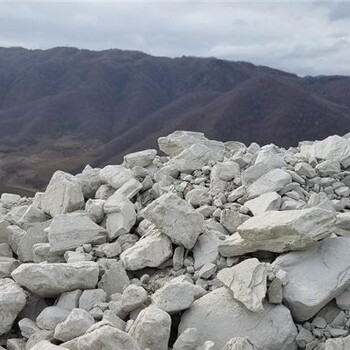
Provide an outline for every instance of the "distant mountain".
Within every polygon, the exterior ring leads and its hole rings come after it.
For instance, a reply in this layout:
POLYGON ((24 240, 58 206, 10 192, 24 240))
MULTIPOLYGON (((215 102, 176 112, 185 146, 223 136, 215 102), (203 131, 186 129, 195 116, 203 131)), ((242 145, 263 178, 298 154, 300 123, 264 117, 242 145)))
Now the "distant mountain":
POLYGON ((93 51, 59 47, 48 50, 29 50, 21 48, 0 48, 0 178, 3 190, 19 187, 24 191, 42 189, 56 168, 76 172, 87 163, 97 166, 121 161, 123 153, 154 146, 158 137, 179 129, 203 131, 210 137, 221 140, 238 140, 247 143, 254 141, 264 144, 273 142, 287 147, 305 139, 318 139, 334 133, 343 134, 350 131, 350 77, 338 76, 302 77, 281 71, 244 62, 234 62, 211 58, 184 57, 178 58, 154 57, 141 52, 116 50, 93 51))

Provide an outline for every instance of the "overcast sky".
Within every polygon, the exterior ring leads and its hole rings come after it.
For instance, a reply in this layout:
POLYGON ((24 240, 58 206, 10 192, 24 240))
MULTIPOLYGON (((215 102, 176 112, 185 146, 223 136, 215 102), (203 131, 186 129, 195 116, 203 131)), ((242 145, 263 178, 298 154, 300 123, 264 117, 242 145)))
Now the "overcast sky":
POLYGON ((12 1, 0 2, 0 46, 19 46, 44 49, 56 46, 71 46, 98 50, 112 48, 140 50, 154 55, 171 56, 193 55, 200 56, 214 56, 232 60, 249 61, 253 63, 271 66, 304 75, 331 74, 350 74, 350 0, 346 2, 337 2, 333 1, 321 2, 307 1, 299 2, 283 0, 266 2, 260 1, 223 2, 213 1, 125 1, 121 2, 51 1, 36 2, 30 1, 16 2, 12 1))

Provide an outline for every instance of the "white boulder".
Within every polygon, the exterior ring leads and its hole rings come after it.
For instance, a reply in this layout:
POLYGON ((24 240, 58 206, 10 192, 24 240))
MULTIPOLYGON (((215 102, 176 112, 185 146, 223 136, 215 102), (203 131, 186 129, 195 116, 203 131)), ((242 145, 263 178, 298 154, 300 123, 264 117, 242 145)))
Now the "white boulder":
POLYGON ((24 307, 26 303, 26 295, 22 288, 10 279, 8 278, 0 279, 0 335, 7 333, 11 328, 17 316, 24 307))
POLYGON ((146 234, 135 244, 131 247, 125 250, 120 256, 124 266, 126 270, 139 270, 148 267, 158 267, 164 262, 172 257, 173 250, 172 249, 172 244, 169 238, 165 235, 157 230, 151 230, 146 234))
POLYGON ((263 301, 265 298, 267 290, 267 278, 268 268, 266 264, 260 263, 258 259, 252 258, 253 259, 248 259, 232 267, 223 269, 218 273, 217 278, 227 287, 232 291, 235 299, 239 301, 249 310, 253 312, 262 312, 264 308, 263 305, 263 301))
POLYGON ((81 262, 77 263, 69 263, 65 264, 57 263, 38 264, 30 263, 21 265, 11 273, 13 279, 20 285, 28 289, 39 296, 46 298, 55 297, 64 292, 79 289, 93 289, 96 285, 98 281, 99 269, 97 263, 91 262, 81 262))
POLYGON ((350 283, 350 256, 348 253, 350 249, 350 238, 336 237, 332 237, 321 242, 311 249, 305 251, 288 253, 277 258, 273 264, 274 266, 286 271, 288 276, 288 283, 284 286, 283 291, 284 302, 292 312, 294 318, 299 322, 308 320, 312 317, 324 306, 330 301, 342 293, 350 283))
POLYGON ((146 207, 144 214, 145 218, 150 221, 160 230, 172 240, 172 242, 178 245, 182 245, 188 249, 192 249, 195 244, 200 233, 202 233, 204 229, 204 217, 194 209, 189 203, 172 193, 168 193, 163 195, 146 207))
POLYGON ((155 306, 151 305, 140 312, 132 326, 129 333, 137 342, 141 349, 158 350, 168 350, 168 344, 170 336, 171 324, 171 317, 166 312, 155 306))
POLYGON ((56 171, 51 179, 49 184, 41 200, 41 204, 43 211, 47 213, 52 216, 78 210, 84 207, 84 196, 82 191, 82 187, 78 179, 76 179, 73 175, 66 173, 62 171, 56 171))
POLYGON ((219 350, 223 348, 228 341, 234 337, 246 337, 257 350, 296 350, 297 346, 295 342, 297 331, 288 309, 282 305, 274 306, 266 303, 263 314, 254 313, 248 310, 239 302, 232 297, 232 292, 224 286, 213 291, 194 302, 191 308, 183 314, 179 328, 179 333, 188 328, 196 328, 198 331, 200 343, 210 340, 214 342, 214 349, 219 350))
POLYGON ((104 243, 106 240, 106 233, 105 229, 95 223, 85 213, 72 213, 68 214, 57 215, 53 220, 48 230, 48 239, 51 252, 64 252, 68 250, 73 249, 88 243, 104 243))

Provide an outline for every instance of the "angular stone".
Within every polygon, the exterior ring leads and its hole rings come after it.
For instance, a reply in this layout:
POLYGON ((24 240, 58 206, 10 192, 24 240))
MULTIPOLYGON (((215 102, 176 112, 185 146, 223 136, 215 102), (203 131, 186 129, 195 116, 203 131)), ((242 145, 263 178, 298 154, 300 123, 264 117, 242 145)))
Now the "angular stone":
POLYGON ((255 257, 251 259, 248 259, 232 267, 223 269, 217 274, 217 278, 232 291, 235 299, 239 301, 249 310, 253 312, 263 312, 263 301, 265 298, 267 290, 267 275, 268 269, 266 265, 259 262, 255 257))
POLYGON ((26 295, 23 290, 23 289, 10 279, 4 278, 0 280, 0 335, 7 333, 11 328, 17 316, 24 307, 26 303, 26 295))
POLYGON ((169 238, 165 235, 157 230, 151 230, 145 235, 135 244, 131 247, 125 250, 120 256, 124 266, 126 270, 140 270, 147 267, 158 267, 164 262, 172 257, 172 244, 169 238))
POLYGON ((112 294, 117 293, 122 293, 125 287, 130 284, 129 278, 123 266, 121 261, 112 264, 109 268, 107 268, 98 285, 102 289, 106 292, 108 300, 112 294))
POLYGON ((295 166, 295 171, 298 175, 307 177, 308 178, 312 178, 316 176, 316 172, 313 167, 310 164, 303 162, 299 163, 298 162, 295 166))
POLYGON ((66 342, 82 335, 92 326, 95 324, 93 317, 85 310, 77 308, 74 308, 65 320, 61 323, 56 326, 54 334, 54 338, 63 342, 66 342))
POLYGON ((103 326, 94 330, 88 332, 82 336, 74 339, 68 342, 62 344, 62 346, 70 350, 113 350, 141 350, 136 341, 131 336, 124 332, 120 330, 109 325, 103 325, 103 326))
POLYGON ((261 314, 254 313, 248 310, 240 303, 232 298, 232 292, 225 287, 221 287, 209 293, 195 302, 190 309, 183 314, 179 328, 179 333, 188 328, 197 328, 199 336, 199 342, 202 343, 209 339, 215 343, 214 350, 222 349, 228 341, 234 337, 242 337, 247 338, 257 350, 296 350, 297 348, 295 341, 297 331, 289 311, 287 308, 281 305, 275 306, 268 304, 264 305, 264 312, 261 314))
POLYGON ((187 193, 185 199, 195 208, 197 208, 201 206, 206 205, 211 203, 211 197, 208 192, 208 188, 207 188, 203 186, 198 186, 192 190, 187 193))
POLYGON ((50 220, 42 223, 38 223, 34 225, 30 228, 27 231, 20 240, 17 250, 17 254, 20 261, 25 262, 33 262, 33 248, 35 244, 44 243, 48 242, 47 232, 46 234, 45 229, 51 224, 50 220))
POLYGON ((48 231, 48 238, 52 252, 64 252, 71 249, 74 249, 87 243, 104 243, 106 240, 106 233, 105 229, 93 222, 86 214, 80 213, 67 214, 57 215, 53 220, 48 231))
POLYGON ((49 184, 44 194, 41 202, 42 210, 52 216, 66 213, 75 211, 80 209, 84 207, 84 198, 81 185, 78 179, 76 179, 73 175, 66 173, 62 171, 56 171, 51 179, 49 184))
POLYGON ((49 243, 39 243, 34 245, 32 249, 33 253, 33 262, 38 263, 44 262, 51 263, 59 263, 64 262, 63 254, 61 253, 54 253, 50 251, 51 248, 49 243))
POLYGON ((17 194, 6 193, 2 193, 1 196, 0 200, 2 204, 5 208, 9 209, 13 206, 18 203, 21 198, 21 196, 17 194))
POLYGON ((132 202, 126 197, 122 195, 114 194, 106 201, 104 208, 105 213, 107 213, 107 218, 106 225, 109 238, 112 240, 123 234, 129 233, 136 221, 136 214, 134 206, 132 202))
POLYGON ((168 344, 170 336, 171 324, 171 317, 167 313, 155 306, 151 305, 140 312, 132 326, 129 333, 137 342, 141 349, 160 350, 168 350, 168 344))
POLYGON ((281 197, 278 193, 274 192, 268 192, 257 197, 244 203, 244 206, 248 208, 252 212, 254 216, 259 215, 271 210, 278 211, 280 208, 282 202, 281 197))
POLYGON ((67 318, 70 313, 68 310, 62 309, 56 306, 52 306, 44 309, 39 315, 36 320, 37 325, 42 329, 49 330, 54 330, 57 325, 62 322, 67 318))
POLYGON ((144 305, 145 305, 148 300, 148 296, 146 291, 143 287, 134 285, 135 284, 130 284, 124 291, 122 297, 122 307, 125 312, 130 312, 144 305))
POLYGON ((64 292, 79 289, 93 289, 96 285, 98 281, 99 269, 97 264, 93 262, 79 262, 81 263, 53 264, 32 264, 34 263, 23 264, 12 272, 12 277, 19 285, 28 289, 39 296, 46 298, 55 297, 64 292))
POLYGON ((202 233, 204 229, 204 219, 202 215, 192 208, 192 206, 176 195, 172 193, 168 193, 163 195, 146 207, 144 214, 146 219, 150 221, 165 234, 176 244, 181 245, 188 249, 192 249, 195 244, 200 233, 202 233))
POLYGON ((266 193, 271 192, 277 192, 284 188, 288 184, 292 182, 292 179, 289 173, 281 169, 274 169, 259 178, 254 182, 247 188, 247 194, 249 199, 254 198, 266 193))
POLYGON ((0 278, 10 277, 11 273, 20 265, 20 262, 14 258, 0 257, 0 278))
POLYGON ((220 222, 229 232, 233 234, 233 233, 237 232, 237 228, 244 222, 250 218, 249 216, 242 214, 235 210, 225 209, 221 211, 220 218, 220 222))
POLYGON ((160 150, 166 154, 172 157, 177 155, 192 145, 196 144, 200 144, 205 146, 212 150, 212 152, 215 152, 219 154, 223 157, 225 150, 225 144, 219 141, 210 140, 205 137, 203 133, 188 131, 176 131, 171 134, 165 137, 160 137, 158 140, 158 145, 160 150))
POLYGON ((284 159, 282 155, 273 155, 268 157, 261 161, 249 167, 244 171, 242 173, 242 183, 244 186, 248 186, 257 180, 261 177, 269 172, 274 169, 278 169, 288 166, 284 159))
POLYGON ((288 306, 292 313, 294 318, 299 322, 307 320, 314 316, 319 310, 335 297, 341 294, 350 283, 350 256, 348 252, 350 248, 350 238, 335 237, 324 240, 310 250, 299 252, 292 252, 281 256, 276 259, 273 265, 286 271, 288 275, 289 282, 283 288, 284 303, 288 306))
POLYGON ((104 208, 105 200, 99 199, 89 199, 86 203, 86 205, 85 210, 90 219, 96 223, 100 223, 103 220, 104 216, 104 208))
POLYGON ((350 348, 350 336, 347 336, 349 337, 334 339, 327 339, 325 343, 325 350, 346 350, 350 348))
POLYGON ((301 156, 309 160, 316 158, 324 160, 329 160, 338 161, 342 164, 345 169, 350 165, 350 139, 343 138, 337 135, 333 135, 321 141, 317 141, 311 144, 302 144, 300 152, 301 156))
POLYGON ((255 251, 262 250, 281 253, 292 250, 298 250, 310 247, 320 240, 330 235, 335 221, 335 213, 323 210, 317 207, 308 209, 283 211, 269 211, 263 214, 254 217, 246 221, 238 227, 237 231, 243 240, 250 241, 252 245, 256 247, 255 251))
POLYGON ((210 176, 210 193, 215 195, 225 191, 227 187, 228 182, 241 175, 240 166, 236 162, 230 161, 226 161, 221 163, 216 164, 212 169, 210 176))
POLYGON ((83 194, 85 198, 92 198, 95 194, 99 187, 101 186, 102 182, 100 178, 100 169, 98 168, 93 168, 89 165, 88 165, 83 169, 82 173, 76 175, 76 177, 80 183, 82 188, 83 194))
POLYGON ((196 328, 187 328, 179 335, 176 341, 173 346, 173 350, 193 350, 197 349, 198 341, 198 332, 196 328))
POLYGON ((194 264, 194 268, 197 269, 201 268, 204 264, 209 263, 213 263, 217 259, 218 255, 218 247, 220 240, 217 235, 211 232, 206 232, 200 235, 193 249, 194 264))
POLYGON ((131 171, 123 166, 121 165, 109 165, 100 170, 100 177, 102 181, 117 190, 130 180, 133 179, 133 175, 131 171))
POLYGON ((180 172, 190 174, 196 170, 200 170, 204 166, 205 166, 211 161, 217 162, 223 160, 221 154, 216 153, 206 146, 201 144, 194 144, 187 149, 182 152, 170 160, 170 163, 175 165, 180 171, 180 172))
POLYGON ((125 166, 131 169, 132 168, 136 166, 145 167, 151 165, 157 154, 157 150, 153 149, 148 149, 142 151, 131 153, 124 156, 124 162, 125 166))
POLYGON ((57 301, 56 306, 70 311, 71 311, 79 306, 79 300, 82 293, 82 291, 78 289, 73 291, 67 292, 62 293, 57 301))
POLYGON ((127 197, 129 199, 133 198, 142 188, 143 187, 141 183, 137 180, 135 179, 131 179, 121 187, 114 193, 118 196, 120 196, 119 195, 127 197))
POLYGON ((106 301, 107 295, 105 291, 101 289, 91 289, 89 290, 84 290, 81 295, 79 301, 79 308, 89 311, 91 310, 100 303, 102 303, 106 301))
POLYGON ((325 177, 330 176, 337 174, 341 172, 341 166, 339 161, 331 160, 327 160, 320 163, 316 166, 316 169, 320 175, 321 176, 325 177))
POLYGON ((18 323, 18 325, 21 331, 21 334, 23 337, 28 339, 31 335, 38 331, 40 331, 40 329, 33 320, 32 320, 28 318, 22 318, 18 323))
POLYGON ((189 308, 197 298, 205 294, 205 290, 200 287, 193 284, 188 281, 184 280, 183 281, 181 276, 180 278, 175 278, 156 291, 152 296, 152 302, 156 305, 161 309, 169 313, 176 313, 184 310, 189 308))

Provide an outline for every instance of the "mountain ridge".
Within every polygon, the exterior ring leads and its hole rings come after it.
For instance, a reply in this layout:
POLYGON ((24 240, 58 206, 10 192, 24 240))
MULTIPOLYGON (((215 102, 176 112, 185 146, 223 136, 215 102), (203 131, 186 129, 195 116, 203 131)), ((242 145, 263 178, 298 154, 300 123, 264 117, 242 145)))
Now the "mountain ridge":
POLYGON ((173 58, 152 56, 142 52, 116 49, 97 51, 65 47, 59 47, 46 50, 30 50, 22 48, 0 48, 0 178, 4 186, 36 190, 42 189, 55 170, 79 171, 84 164, 89 163, 98 166, 121 161, 124 153, 155 146, 158 137, 178 129, 200 131, 212 138, 224 141, 234 139, 247 143, 255 141, 264 144, 273 142, 288 147, 303 139, 320 139, 332 134, 344 134, 350 131, 350 76, 327 76, 305 77, 264 66, 256 66, 248 62, 227 61, 222 59, 187 56, 173 58))

